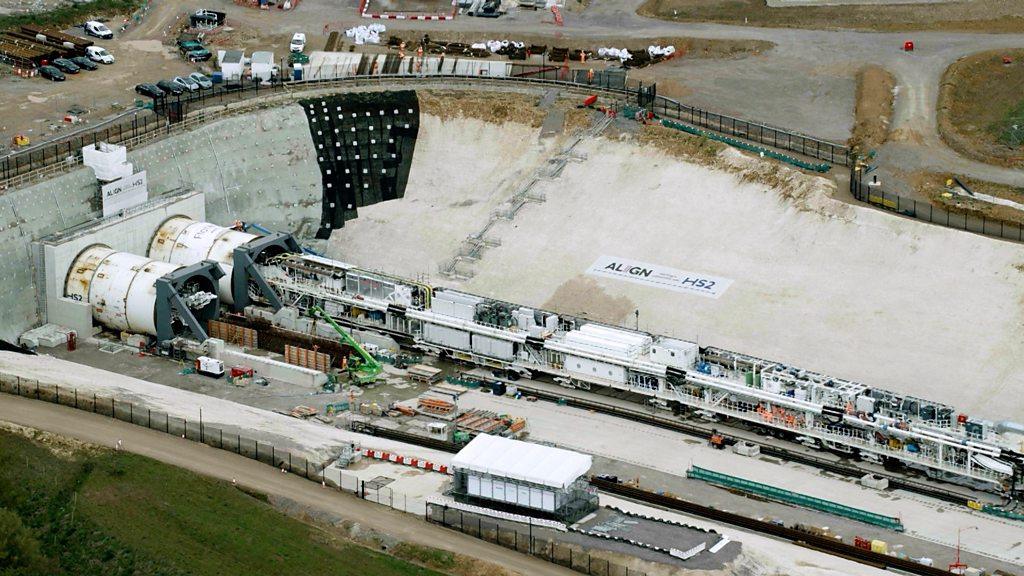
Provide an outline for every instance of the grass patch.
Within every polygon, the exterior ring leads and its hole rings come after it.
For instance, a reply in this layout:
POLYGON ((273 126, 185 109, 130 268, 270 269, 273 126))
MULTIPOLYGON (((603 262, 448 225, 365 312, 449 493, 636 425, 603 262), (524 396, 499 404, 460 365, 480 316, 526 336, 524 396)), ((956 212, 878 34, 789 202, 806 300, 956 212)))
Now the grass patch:
POLYGON ((951 147, 964 155, 983 162, 1012 167, 1024 167, 1024 48, 1019 49, 987 51, 962 58, 947 69, 943 76, 938 103, 938 127, 943 140, 951 147), (1010 64, 1003 64, 1003 56, 1011 60, 1010 64))
POLYGON ((452 570, 456 565, 456 559, 454 554, 450 552, 438 549, 430 548, 411 543, 404 542, 399 544, 392 549, 392 553, 397 557, 414 562, 421 565, 440 570, 452 570))
POLYGON ((1024 146, 1024 98, 1022 98, 1018 104, 1010 109, 1002 120, 993 124, 991 130, 996 136, 999 142, 1009 147, 1018 149, 1024 146))
POLYGON ((157 576, 247 574, 309 574, 407 576, 432 576, 438 573, 335 537, 279 513, 263 502, 226 484, 136 455, 99 450, 62 455, 31 439, 0 431, 0 547, 0 572, 4 573, 4 554, 15 549, 24 560, 9 574, 21 576, 80 575, 126 576, 140 574, 157 576))
POLYGON ((81 23, 91 18, 128 14, 134 11, 144 4, 144 0, 95 0, 85 3, 68 3, 49 11, 32 13, 0 15, 0 30, 6 30, 16 28, 28 24, 50 27, 64 28, 81 23))
POLYGON ((637 10, 640 15, 675 21, 710 22, 768 27, 827 29, 853 29, 886 31, 943 30, 1003 32, 1013 33, 1024 29, 1024 8, 1018 0, 980 0, 931 4, 816 6, 769 7, 765 0, 648 0, 637 10))

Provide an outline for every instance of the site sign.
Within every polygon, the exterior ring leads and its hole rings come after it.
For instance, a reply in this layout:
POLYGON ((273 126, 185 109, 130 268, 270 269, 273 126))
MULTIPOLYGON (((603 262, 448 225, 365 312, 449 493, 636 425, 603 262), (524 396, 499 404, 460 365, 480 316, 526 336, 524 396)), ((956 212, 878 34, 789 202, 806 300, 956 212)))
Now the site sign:
POLYGON ((610 278, 658 288, 718 299, 734 281, 733 280, 704 274, 679 270, 659 265, 646 263, 624 258, 602 255, 587 269, 587 274, 606 278, 610 278))
POLYGON ((118 179, 101 187, 103 216, 107 217, 116 214, 125 209, 139 205, 146 202, 148 198, 147 171, 142 171, 118 179))

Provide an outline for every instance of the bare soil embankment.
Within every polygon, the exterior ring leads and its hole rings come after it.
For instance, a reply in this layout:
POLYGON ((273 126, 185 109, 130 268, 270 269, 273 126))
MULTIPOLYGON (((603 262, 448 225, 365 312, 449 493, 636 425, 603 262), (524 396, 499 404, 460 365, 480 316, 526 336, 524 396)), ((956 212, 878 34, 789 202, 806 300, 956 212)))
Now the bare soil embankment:
POLYGON ((882 67, 871 65, 859 70, 856 77, 857 82, 855 116, 854 126, 849 143, 852 149, 860 153, 865 153, 885 143, 888 138, 891 125, 895 95, 896 79, 882 67))
POLYGON ((805 28, 816 29, 856 29, 880 31, 935 30, 1016 33, 1024 29, 1024 4, 1016 0, 976 0, 969 2, 887 5, 876 4, 840 6, 797 6, 782 8, 771 8, 762 0, 648 0, 638 10, 639 15, 675 21, 710 22, 767 27, 805 28))
POLYGON ((952 148, 963 155, 982 162, 1009 167, 1024 167, 1024 48, 1019 49, 988 51, 961 58, 947 69, 942 79, 938 103, 938 126, 941 137, 952 148), (1010 59, 1009 64, 1004 63, 1003 57, 1010 59))

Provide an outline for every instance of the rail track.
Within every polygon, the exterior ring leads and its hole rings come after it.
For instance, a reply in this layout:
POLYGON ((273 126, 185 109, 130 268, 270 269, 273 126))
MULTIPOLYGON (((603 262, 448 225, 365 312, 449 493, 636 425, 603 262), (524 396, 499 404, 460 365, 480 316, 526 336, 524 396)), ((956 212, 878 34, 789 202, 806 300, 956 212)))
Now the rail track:
POLYGON ((922 576, 950 576, 951 572, 938 568, 924 565, 909 559, 879 553, 864 549, 829 538, 772 523, 709 507, 673 497, 644 490, 640 488, 606 480, 595 477, 591 479, 591 485, 604 492, 683 513, 704 518, 787 540, 794 543, 871 566, 897 570, 922 576))
MULTIPOLYGON (((893 569, 922 576, 948 576, 953 573, 941 569, 924 565, 909 559, 878 553, 815 534, 709 507, 693 502, 596 477, 590 479, 591 485, 606 493, 726 524, 789 541, 798 545, 881 569, 893 569)), ((355 431, 452 453, 461 449, 462 445, 360 422, 352 426, 355 431)))
MULTIPOLYGON (((756 442, 759 446, 762 454, 784 460, 814 467, 842 476, 859 478, 869 473, 884 477, 888 480, 890 488, 903 490, 937 499, 945 502, 966 506, 970 498, 963 494, 918 482, 892 474, 887 474, 821 458, 769 444, 756 442)), ((661 417, 636 410, 632 410, 599 401, 566 395, 560 395, 551 391, 526 385, 518 384, 518 389, 525 394, 549 401, 560 401, 569 406, 581 408, 705 439, 711 438, 710 429, 679 420, 661 417)), ((751 441, 745 437, 743 441, 751 441)))

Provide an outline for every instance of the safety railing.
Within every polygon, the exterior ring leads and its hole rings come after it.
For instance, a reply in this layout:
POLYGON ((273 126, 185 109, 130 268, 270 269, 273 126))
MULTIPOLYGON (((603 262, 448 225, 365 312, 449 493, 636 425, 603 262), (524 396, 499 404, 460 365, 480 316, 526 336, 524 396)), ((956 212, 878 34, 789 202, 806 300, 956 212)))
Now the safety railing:
POLYGON ((856 199, 876 207, 922 221, 958 230, 965 231, 1000 239, 1020 242, 1024 242, 1024 226, 1017 224, 963 212, 956 212, 935 206, 931 202, 921 201, 884 191, 876 184, 864 181, 864 169, 855 166, 851 168, 850 183, 850 194, 856 199))
MULTIPOLYGON (((270 84, 250 83, 231 86, 219 85, 211 89, 159 99, 153 105, 156 114, 143 110, 120 122, 106 122, 98 129, 76 132, 58 140, 18 153, 13 153, 0 161, 0 189, 17 185, 16 177, 80 157, 80 147, 100 141, 120 143, 155 130, 167 129, 167 125, 187 117, 187 112, 194 108, 260 98, 275 94, 293 95, 297 92, 320 89, 386 88, 396 86, 407 86, 411 89, 434 85, 445 88, 469 86, 555 88, 581 93, 600 93, 637 103, 643 88, 641 83, 627 83, 623 89, 606 78, 594 82, 519 76, 507 77, 442 74, 405 75, 389 74, 291 81, 276 81, 270 84)), ((737 118, 691 106, 659 95, 646 104, 657 114, 727 135, 841 165, 849 164, 849 150, 846 146, 801 134, 797 132, 737 118)))
POLYGON ((900 532, 904 530, 901 520, 896 517, 887 516, 799 493, 694 466, 687 471, 687 477, 776 501, 795 505, 879 526, 900 532))

